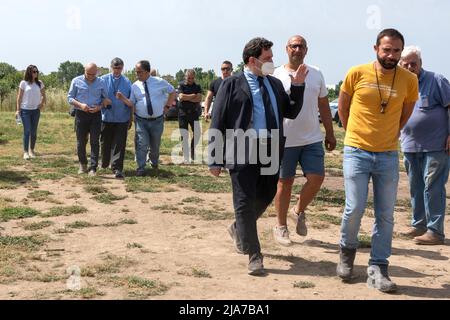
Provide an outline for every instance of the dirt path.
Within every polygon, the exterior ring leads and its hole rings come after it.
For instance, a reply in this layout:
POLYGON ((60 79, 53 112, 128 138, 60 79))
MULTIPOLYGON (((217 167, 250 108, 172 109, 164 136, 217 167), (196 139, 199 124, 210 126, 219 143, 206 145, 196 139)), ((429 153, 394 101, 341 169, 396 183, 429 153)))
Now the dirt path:
MULTIPOLYGON (((0 282, 0 299, 77 299, 82 298, 111 299, 298 299, 450 299, 450 244, 448 239, 445 246, 420 247, 407 240, 395 238, 391 260, 391 276, 401 289, 397 295, 385 295, 365 287, 365 272, 370 249, 361 249, 357 255, 355 272, 357 276, 353 284, 344 284, 334 275, 338 254, 339 225, 319 221, 314 217, 325 214, 339 218, 342 212, 340 207, 312 208, 308 220, 311 232, 304 238, 295 235, 292 221, 290 225, 293 247, 282 248, 273 242, 271 231, 274 222, 273 207, 258 224, 268 276, 263 278, 249 277, 246 273, 248 258, 234 253, 232 241, 225 230, 232 220, 204 220, 216 211, 229 216, 233 213, 231 194, 218 194, 198 193, 175 187, 176 192, 128 194, 122 181, 108 180, 104 184, 115 195, 128 197, 113 204, 102 204, 94 200, 72 177, 58 181, 39 181, 39 190, 48 190, 65 206, 80 205, 88 209, 88 213, 46 218, 36 217, 2 223, 1 235, 27 236, 37 232, 24 230, 23 224, 48 220, 55 223, 39 232, 49 237, 48 242, 14 270, 0 270, 10 281, 0 282), (68 291, 66 270, 72 266, 81 270, 81 293, 68 291), (95 226, 78 229, 71 229, 72 233, 61 233, 67 224, 83 220, 95 226), (37 275, 48 275, 44 279, 37 275)), ((0 190, 0 196, 20 203, 31 190, 24 188, 12 190, 0 190)), ((408 224, 408 212, 396 212, 396 233, 404 230, 408 224)), ((45 212, 56 205, 50 201, 30 202, 26 205, 45 212)), ((343 190, 342 178, 328 178, 323 186, 335 190, 343 190)), ((398 198, 409 198, 406 181, 403 176, 398 198)), ((365 216, 361 230, 369 235, 373 218, 365 216)), ((446 234, 450 234, 450 216, 446 217, 446 234)))

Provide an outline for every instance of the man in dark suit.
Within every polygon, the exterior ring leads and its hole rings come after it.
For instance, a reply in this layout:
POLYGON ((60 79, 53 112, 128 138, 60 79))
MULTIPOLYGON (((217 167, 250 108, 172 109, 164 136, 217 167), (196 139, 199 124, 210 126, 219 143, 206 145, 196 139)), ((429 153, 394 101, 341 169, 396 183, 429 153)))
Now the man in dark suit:
POLYGON ((224 167, 229 168, 233 190, 233 200, 236 220, 228 230, 235 243, 238 252, 249 255, 248 274, 253 275, 264 275, 263 258, 257 233, 257 222, 272 201, 276 193, 279 174, 279 166, 284 147, 283 118, 295 119, 303 106, 304 83, 307 73, 306 67, 302 64, 293 76, 290 96, 285 92, 281 81, 269 75, 274 71, 272 48, 273 43, 263 38, 254 38, 246 45, 243 52, 244 72, 225 79, 217 95, 210 128, 209 153, 209 168, 212 175, 218 177, 224 167), (236 140, 244 143, 237 145, 236 140))

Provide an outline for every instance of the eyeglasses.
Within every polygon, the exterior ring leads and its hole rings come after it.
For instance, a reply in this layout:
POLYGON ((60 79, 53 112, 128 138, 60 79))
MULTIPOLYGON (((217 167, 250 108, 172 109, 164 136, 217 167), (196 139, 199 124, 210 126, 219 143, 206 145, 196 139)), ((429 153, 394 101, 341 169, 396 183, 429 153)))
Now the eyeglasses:
POLYGON ((301 50, 305 50, 307 47, 305 45, 301 44, 296 44, 294 45, 289 45, 289 49, 290 48, 293 50, 299 49, 301 50))
POLYGON ((221 71, 231 71, 231 68, 227 67, 223 67, 225 68, 221 68, 221 71))

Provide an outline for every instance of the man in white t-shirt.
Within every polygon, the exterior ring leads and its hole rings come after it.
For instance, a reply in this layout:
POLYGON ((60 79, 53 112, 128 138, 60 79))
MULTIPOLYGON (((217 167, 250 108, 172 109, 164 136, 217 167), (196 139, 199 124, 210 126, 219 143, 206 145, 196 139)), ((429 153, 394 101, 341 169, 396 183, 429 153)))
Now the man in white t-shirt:
MULTIPOLYGON (((306 85, 303 108, 295 120, 284 119, 284 130, 286 138, 285 151, 281 166, 280 177, 275 203, 278 219, 278 225, 273 230, 275 239, 280 245, 289 246, 291 243, 287 226, 287 214, 290 202, 292 189, 296 173, 297 162, 301 166, 307 181, 300 193, 300 197, 296 205, 292 208, 293 216, 297 222, 296 230, 298 235, 307 236, 305 211, 320 189, 325 177, 324 160, 323 135, 320 129, 320 124, 318 116, 318 111, 326 131, 325 146, 328 151, 334 150, 336 146, 331 114, 329 106, 328 93, 322 73, 316 67, 308 66, 308 75, 306 79, 306 85)), ((308 50, 306 39, 301 36, 297 35, 290 38, 287 44, 286 49, 289 59, 288 63, 276 69, 274 76, 282 81, 285 89, 289 93, 291 85, 291 76, 303 62, 308 50)))

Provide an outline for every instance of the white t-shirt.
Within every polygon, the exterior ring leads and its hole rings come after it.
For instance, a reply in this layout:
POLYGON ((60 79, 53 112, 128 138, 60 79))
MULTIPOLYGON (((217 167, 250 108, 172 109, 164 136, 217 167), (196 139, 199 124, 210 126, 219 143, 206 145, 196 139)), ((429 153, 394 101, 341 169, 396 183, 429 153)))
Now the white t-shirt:
POLYGON ((20 108, 22 109, 31 110, 36 110, 41 102, 41 91, 44 87, 44 85, 40 80, 41 87, 39 87, 34 81, 31 85, 29 82, 25 81, 21 81, 19 87, 24 91, 22 100, 20 108))
MULTIPOLYGON (((320 70, 316 67, 307 65, 309 72, 305 81, 306 85, 304 96, 303 108, 295 120, 288 119, 284 119, 284 134, 286 137, 286 143, 285 147, 295 147, 308 145, 323 141, 324 137, 320 129, 320 124, 318 116, 318 99, 321 98, 327 97, 328 91, 326 87, 324 78, 320 70)), ((290 95, 291 82, 290 73, 284 66, 275 69, 274 76, 282 81, 285 91, 290 95)))

